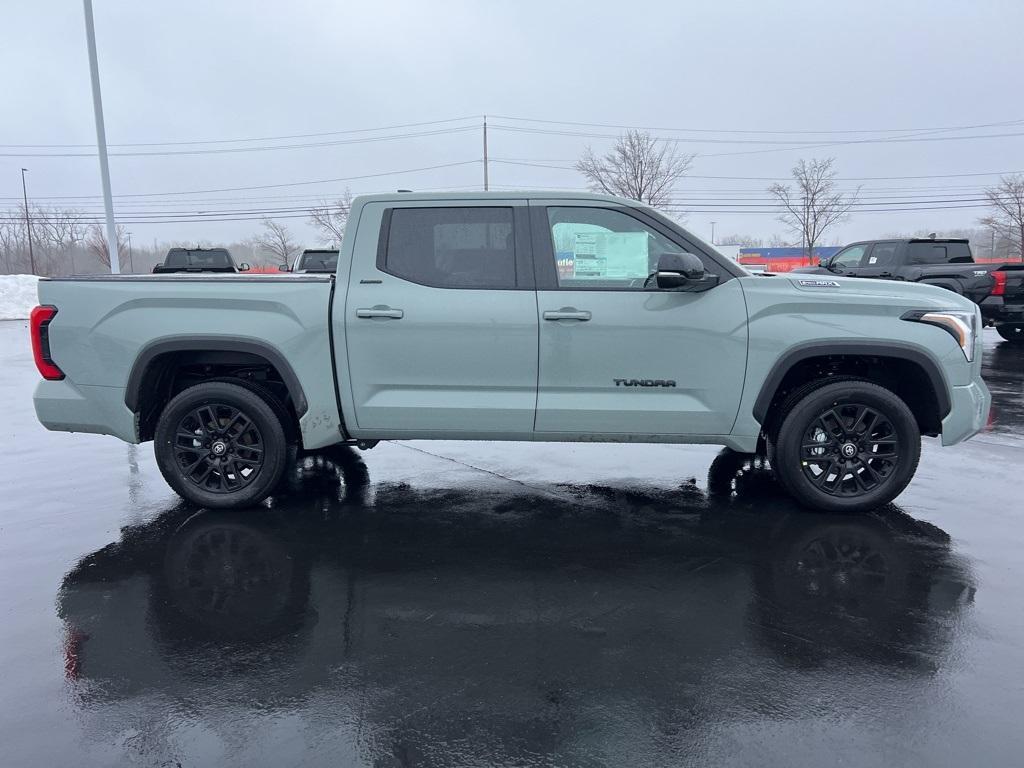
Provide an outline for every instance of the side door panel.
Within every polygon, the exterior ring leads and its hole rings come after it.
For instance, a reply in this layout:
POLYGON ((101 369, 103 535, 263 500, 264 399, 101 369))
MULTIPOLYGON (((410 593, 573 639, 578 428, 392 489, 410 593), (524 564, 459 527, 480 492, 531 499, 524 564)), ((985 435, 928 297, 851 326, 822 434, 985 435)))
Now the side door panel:
MULTIPOLYGON (((730 279, 706 292, 692 293, 636 289, 614 290, 560 286, 550 270, 537 272, 540 346, 540 361, 536 427, 539 438, 545 433, 563 433, 635 435, 728 435, 735 420, 743 388, 748 337, 746 308, 740 279, 730 279)), ((547 207, 587 206, 563 201, 531 201, 535 264, 556 264, 547 207)), ((559 252, 559 270, 565 270, 569 257, 559 252)), ((699 254, 695 243, 679 243, 684 248, 699 254)))
POLYGON ((356 423, 347 426, 355 437, 437 435, 528 438, 532 434, 535 409, 538 353, 536 297, 529 270, 518 270, 521 284, 510 290, 432 287, 403 279, 383 270, 378 263, 378 242, 387 208, 434 207, 509 207, 515 211, 515 260, 529 266, 529 242, 525 201, 489 201, 485 204, 457 201, 412 201, 392 204, 368 203, 359 220, 343 323, 344 340, 356 423))

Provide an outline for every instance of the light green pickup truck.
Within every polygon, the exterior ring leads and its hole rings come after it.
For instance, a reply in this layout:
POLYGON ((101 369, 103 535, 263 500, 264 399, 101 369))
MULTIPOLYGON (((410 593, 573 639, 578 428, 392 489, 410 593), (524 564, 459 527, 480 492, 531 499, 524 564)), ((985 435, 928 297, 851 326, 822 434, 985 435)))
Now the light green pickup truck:
POLYGON ((42 279, 31 325, 36 363, 43 377, 34 396, 37 417, 48 429, 109 434, 133 443, 153 440, 159 467, 176 493, 204 507, 245 507, 273 494, 291 457, 343 442, 368 448, 383 439, 709 443, 746 453, 765 452, 782 485, 805 505, 826 510, 861 511, 886 503, 903 491, 917 469, 921 435, 940 436, 945 446, 970 438, 986 424, 991 397, 980 375, 982 347, 978 306, 956 294, 926 285, 814 276, 753 276, 661 214, 625 199, 576 193, 407 193, 356 198, 335 275, 157 275, 42 279))

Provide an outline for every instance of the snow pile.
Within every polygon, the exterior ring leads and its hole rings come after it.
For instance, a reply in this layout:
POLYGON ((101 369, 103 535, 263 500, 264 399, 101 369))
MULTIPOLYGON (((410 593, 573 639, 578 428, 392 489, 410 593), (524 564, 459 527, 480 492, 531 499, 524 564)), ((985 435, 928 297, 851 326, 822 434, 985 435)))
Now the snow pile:
POLYGON ((38 303, 37 283, 39 278, 33 275, 0 275, 0 320, 6 320, 27 319, 31 311, 38 303))

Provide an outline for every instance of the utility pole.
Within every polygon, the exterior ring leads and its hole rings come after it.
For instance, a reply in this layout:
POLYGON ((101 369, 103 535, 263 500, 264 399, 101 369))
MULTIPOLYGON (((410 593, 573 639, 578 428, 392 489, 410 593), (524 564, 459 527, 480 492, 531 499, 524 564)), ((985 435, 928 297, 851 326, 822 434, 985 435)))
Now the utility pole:
POLYGON ((489 187, 488 170, 488 153, 487 130, 487 125, 486 114, 483 117, 483 185, 484 191, 488 191, 489 187))
POLYGON ((30 259, 30 267, 32 275, 36 274, 34 259, 32 235, 30 216, 27 198, 27 191, 25 179, 25 174, 28 169, 22 167, 21 172, 23 187, 23 194, 25 215, 30 259))
POLYGON ((714 247, 715 243, 715 226, 717 222, 711 221, 711 243, 714 247))
POLYGON ((128 242, 129 250, 129 268, 131 273, 134 273, 133 258, 132 245, 131 238, 132 232, 126 232, 128 242))
POLYGON ((111 274, 119 274, 120 270, 116 226, 114 218, 104 122, 93 19, 92 0, 83 0, 89 61, 100 167, 106 218, 106 228, 111 274))

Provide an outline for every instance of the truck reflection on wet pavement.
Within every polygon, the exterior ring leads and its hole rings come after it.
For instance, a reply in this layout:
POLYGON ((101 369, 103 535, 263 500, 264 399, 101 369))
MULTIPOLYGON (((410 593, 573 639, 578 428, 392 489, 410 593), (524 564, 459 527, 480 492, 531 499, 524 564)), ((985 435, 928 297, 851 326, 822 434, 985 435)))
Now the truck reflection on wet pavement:
MULTIPOLYGON (((136 726, 159 733, 174 725, 166 703, 213 728, 237 718, 239 704, 282 717, 312 718, 301 730, 325 739, 325 724, 361 732, 372 764, 530 764, 539 752, 570 762, 602 754, 637 728, 647 732, 647 744, 632 743, 616 764, 698 756, 694 728, 743 722, 786 698, 792 707, 841 690, 808 676, 787 677, 785 669, 824 670, 859 679, 860 696, 880 685, 924 686, 948 653, 959 613, 975 594, 969 571, 950 550, 948 535, 891 507, 870 516, 835 517, 800 511, 755 470, 740 476, 736 498, 708 501, 697 488, 661 493, 593 486, 554 486, 512 494, 385 484, 366 499, 365 470, 357 457, 342 455, 346 492, 339 501, 304 490, 272 507, 240 513, 172 509, 149 523, 126 528, 118 542, 86 557, 66 576, 57 601, 68 639, 67 670, 82 708, 106 713, 94 726, 116 730, 127 707, 136 726)), ((729 473, 733 457, 723 451, 713 471, 729 473)))

